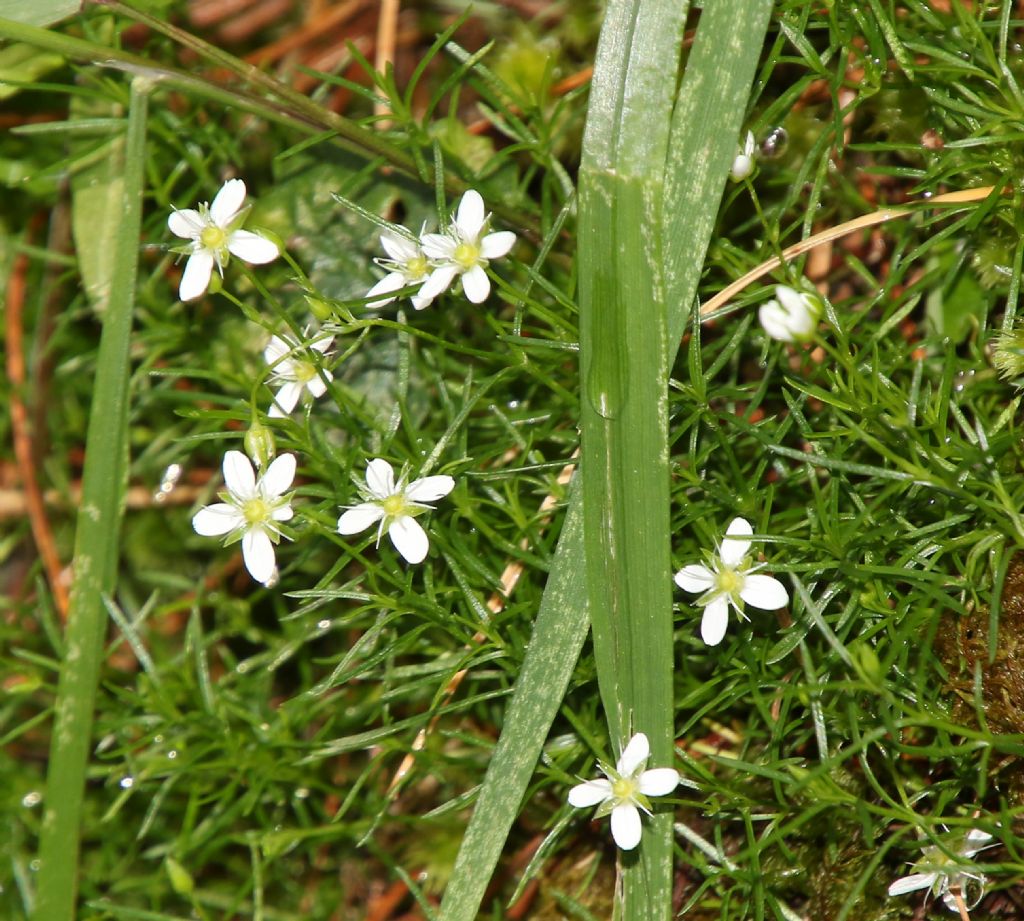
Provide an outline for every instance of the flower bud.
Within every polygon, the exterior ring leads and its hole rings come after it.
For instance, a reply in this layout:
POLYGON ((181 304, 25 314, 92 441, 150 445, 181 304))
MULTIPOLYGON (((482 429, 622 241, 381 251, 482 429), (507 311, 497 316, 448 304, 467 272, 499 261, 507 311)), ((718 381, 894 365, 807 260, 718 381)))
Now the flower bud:
POLYGON ((803 292, 799 292, 788 286, 780 285, 776 287, 776 300, 772 300, 762 305, 759 311, 759 320, 766 333, 772 338, 785 342, 809 341, 815 333, 823 308, 822 301, 817 296, 803 292))
POLYGON ((257 468, 264 470, 275 455, 276 451, 275 440, 272 431, 255 419, 244 437, 244 446, 247 453, 253 460, 257 468))
POLYGON ((1004 331, 992 342, 992 363, 999 373, 1004 379, 1012 381, 1019 387, 1024 381, 1019 380, 1024 376, 1024 328, 1004 331))
POLYGON ((735 181, 741 181, 746 178, 754 171, 754 154, 756 143, 753 133, 748 131, 741 149, 734 159, 730 172, 730 177, 735 181))

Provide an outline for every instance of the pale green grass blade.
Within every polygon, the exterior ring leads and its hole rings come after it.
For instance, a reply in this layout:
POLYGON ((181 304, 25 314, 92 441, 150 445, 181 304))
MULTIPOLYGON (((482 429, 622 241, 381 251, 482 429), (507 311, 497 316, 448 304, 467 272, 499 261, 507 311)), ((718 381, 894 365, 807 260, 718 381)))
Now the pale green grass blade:
POLYGON ((565 561, 554 568, 546 587, 529 647, 506 718, 505 726, 494 751, 440 908, 440 921, 471 921, 477 917, 480 905, 536 764, 542 746, 562 700, 587 633, 588 623, 580 561, 583 553, 581 504, 578 500, 578 484, 574 484, 556 558, 565 561))
MULTIPOLYGON (((569 681, 589 623, 582 565, 581 498, 578 487, 571 492, 566 520, 523 669, 442 904, 442 921, 469 921, 477 916, 479 907, 569 681)), ((668 159, 680 180, 670 177, 665 223, 669 242, 665 256, 671 334, 668 349, 670 363, 679 348, 676 330, 685 325, 736 142, 766 25, 765 11, 771 6, 762 0, 748 9, 742 0, 726 0, 713 18, 705 11, 705 21, 718 23, 731 17, 738 43, 728 67, 711 52, 699 28, 676 112, 668 159), (709 101, 688 92, 694 81, 707 88, 709 101), (703 157, 720 168, 694 168, 694 157, 703 157), (685 133, 685 111, 692 120, 693 130, 685 133), (721 99, 729 100, 731 108, 717 109, 721 99)))
POLYGON ((102 599, 113 594, 118 564, 120 526, 128 463, 129 350, 138 256, 145 157, 148 81, 137 79, 133 82, 123 159, 124 189, 120 227, 115 240, 114 283, 104 318, 86 446, 82 499, 77 524, 74 557, 74 577, 57 698, 40 847, 40 864, 34 921, 71 921, 75 916, 80 824, 96 692, 103 655, 106 614, 102 599))
POLYGON ((669 334, 673 354, 688 323, 704 257, 717 216, 718 204, 728 179, 728 172, 737 150, 747 104, 772 6, 770 0, 720 0, 704 7, 674 112, 665 181, 664 234, 665 277, 669 334))
POLYGON ((78 13, 82 6, 82 0, 0 0, 0 17, 35 26, 47 26, 78 13))

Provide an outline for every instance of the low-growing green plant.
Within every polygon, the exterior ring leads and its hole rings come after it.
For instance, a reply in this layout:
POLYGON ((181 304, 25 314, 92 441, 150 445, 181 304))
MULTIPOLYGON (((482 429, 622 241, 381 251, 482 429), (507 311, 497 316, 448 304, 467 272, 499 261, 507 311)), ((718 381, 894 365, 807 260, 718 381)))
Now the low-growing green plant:
MULTIPOLYGON (((6 305, 2 488, 4 800, 0 914, 29 919, 559 918, 860 919, 1012 916, 1019 910, 1024 598, 1019 327, 1024 110, 1020 22, 1012 4, 923 4, 611 0, 601 13, 582 0, 520 15, 498 7, 407 10, 414 46, 378 72, 359 41, 292 74, 196 18, 196 3, 46 2, 33 9, 0 7, 0 93, 11 130, 0 143, 0 249, 6 305)), ((316 39, 297 8, 270 35, 316 39)))

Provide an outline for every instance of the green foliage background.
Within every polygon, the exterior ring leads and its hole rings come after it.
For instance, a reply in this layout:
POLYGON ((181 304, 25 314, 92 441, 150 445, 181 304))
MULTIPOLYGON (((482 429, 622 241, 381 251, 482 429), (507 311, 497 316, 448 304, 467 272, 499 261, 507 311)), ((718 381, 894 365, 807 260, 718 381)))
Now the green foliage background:
MULTIPOLYGON (((192 533, 189 506, 152 504, 127 510, 85 799, 81 918, 360 918, 387 883, 403 879, 424 907, 442 893, 528 647, 564 514, 538 511, 579 442, 576 227, 572 204, 587 91, 550 99, 548 85, 591 61, 600 17, 590 5, 570 3, 550 20, 514 23, 512 13, 487 6, 463 30, 500 36, 482 55, 434 49, 418 95, 381 77, 397 119, 386 135, 426 169, 408 176, 287 121, 258 118, 204 90, 159 84, 150 101, 140 270, 131 347, 130 483, 153 491, 172 462, 205 502, 216 490, 218 462, 270 398, 261 352, 269 332, 327 318, 345 354, 328 397, 275 428, 279 448, 301 456, 297 540, 279 550, 282 583, 271 591, 252 585, 232 553, 192 533), (371 312, 358 302, 375 278, 376 227, 333 196, 419 229, 468 184, 481 190, 500 224, 522 233, 513 259, 495 264, 496 294, 478 308, 453 295, 415 314, 407 302, 371 312), (244 176, 256 203, 247 225, 276 232, 297 264, 228 270, 224 294, 179 304, 166 224, 168 209, 210 199, 228 175, 244 176), (355 500, 351 481, 373 456, 454 475, 459 486, 428 520, 433 552, 422 568, 405 567, 389 547, 333 534, 339 507, 355 500), (389 792, 389 781, 418 733, 441 716, 404 783, 389 792), (485 607, 510 560, 524 573, 500 614, 485 607), (485 138, 468 135, 463 123, 483 110, 501 126, 485 138), (450 190, 435 195, 433 165, 444 163, 450 190), (469 674, 450 703, 443 689, 462 668, 469 674)), ((697 786, 674 797, 676 904, 697 918, 894 918, 913 914, 915 899, 886 899, 886 888, 921 852, 917 842, 980 825, 1002 844, 984 855, 991 893, 972 918, 1020 909, 1022 770, 1022 507, 1024 499, 1016 389, 993 370, 991 338, 1015 325, 1019 291, 1024 62, 1012 5, 790 4, 776 3, 745 123, 763 144, 756 175, 727 189, 699 290, 701 300, 800 237, 896 201, 981 185, 1007 190, 967 209, 926 210, 835 246, 824 274, 828 318, 814 350, 791 349, 765 339, 753 317, 771 288, 758 283, 708 323, 690 322, 671 375, 669 417, 674 566, 697 561, 738 514, 752 521, 771 572, 785 582, 795 602, 780 616, 751 611, 714 650, 700 642, 693 598, 677 595, 673 685, 677 765, 697 786)), ((67 561, 103 305, 118 182, 110 151, 122 142, 130 82, 123 72, 7 43, 0 51, 5 110, 23 122, 0 141, 0 262, 7 277, 16 252, 30 256, 25 316, 44 483, 57 492, 50 519, 67 561)), ((0 707, 0 915, 20 919, 30 907, 61 632, 25 520, 6 517, 0 543, 4 693, 0 707)), ((607 833, 565 805, 566 788, 620 743, 608 738, 588 643, 527 793, 485 912, 501 918, 522 877, 524 848, 546 841, 528 872, 540 881, 535 917, 609 917, 613 852, 607 833)), ((58 32, 117 49, 128 19, 92 6, 58 32)), ((171 40, 152 31, 138 54, 162 67, 181 64, 171 40)), ((428 35, 448 25, 442 10, 424 9, 419 27, 428 35)), ((349 115, 371 123, 370 100, 356 93, 349 115)), ((797 262, 773 280, 795 282, 808 267, 797 262)), ((181 17, 183 4, 159 4, 162 18, 181 17)))

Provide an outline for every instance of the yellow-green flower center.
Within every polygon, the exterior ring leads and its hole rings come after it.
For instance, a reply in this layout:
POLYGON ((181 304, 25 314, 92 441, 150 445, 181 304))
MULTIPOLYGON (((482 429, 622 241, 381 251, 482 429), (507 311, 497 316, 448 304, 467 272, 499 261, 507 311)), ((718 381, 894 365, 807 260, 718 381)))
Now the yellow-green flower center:
POLYGON ((738 593, 743 587, 745 581, 743 575, 731 569, 723 569, 716 574, 716 587, 719 592, 730 596, 738 593))
POLYGON ((295 361, 293 365, 293 374, 296 381, 303 383, 307 383, 312 380, 317 376, 317 371, 315 365, 307 361, 295 361))
POLYGON ((404 497, 401 493, 395 493, 382 500, 381 506, 388 517, 398 517, 404 514, 406 510, 406 501, 404 497))
POLYGON ((271 507, 266 501, 258 497, 254 497, 244 502, 241 508, 242 513, 248 525, 252 526, 266 522, 270 518, 271 507))
POLYGON ((620 777, 612 781, 612 794, 615 799, 620 802, 624 802, 632 800, 637 790, 637 783, 635 779, 631 777, 620 777))
POLYGON ((480 252, 478 247, 467 242, 463 242, 456 247, 453 256, 453 260, 462 268, 468 270, 478 263, 480 258, 480 252))
POLYGON ((225 247, 227 238, 225 231, 220 227, 211 224, 203 228, 199 235, 199 239, 204 249, 215 251, 219 251, 225 247))
POLYGON ((417 281, 428 273, 429 269, 429 264, 427 260, 424 256, 420 255, 414 257, 406 262, 405 267, 405 273, 407 278, 411 281, 417 281))

